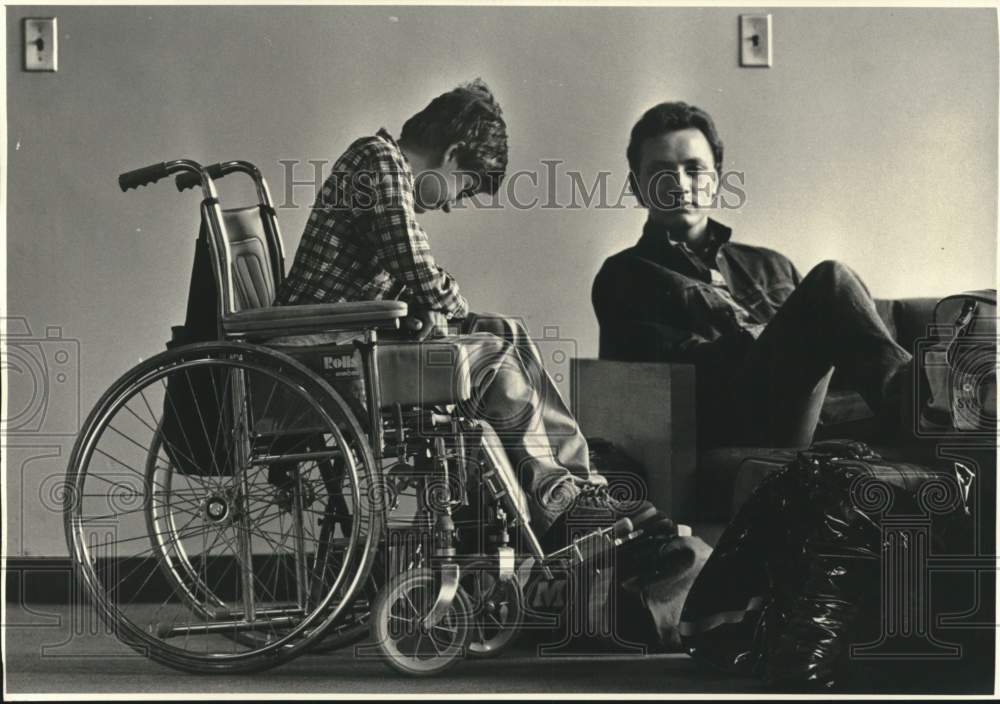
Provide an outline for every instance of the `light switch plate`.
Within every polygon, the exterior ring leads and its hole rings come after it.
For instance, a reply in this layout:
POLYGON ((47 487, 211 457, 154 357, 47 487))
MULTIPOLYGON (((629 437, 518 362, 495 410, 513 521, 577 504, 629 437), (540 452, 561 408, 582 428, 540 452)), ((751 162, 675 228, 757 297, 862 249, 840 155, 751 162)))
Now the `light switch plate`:
POLYGON ((23 23, 24 29, 24 70, 29 71, 45 71, 52 72, 57 71, 57 31, 56 18, 26 18, 23 23))
POLYGON ((741 66, 750 67, 770 67, 772 63, 772 22, 770 14, 746 14, 740 16, 740 60, 741 66))

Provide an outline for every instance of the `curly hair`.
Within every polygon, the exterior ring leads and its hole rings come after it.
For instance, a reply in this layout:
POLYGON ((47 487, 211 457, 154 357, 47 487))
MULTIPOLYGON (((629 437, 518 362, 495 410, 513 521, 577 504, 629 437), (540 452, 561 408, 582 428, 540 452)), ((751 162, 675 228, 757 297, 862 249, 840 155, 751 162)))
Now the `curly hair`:
POLYGON ((477 177, 476 192, 492 194, 496 193, 505 175, 508 159, 507 132, 501 109, 489 87, 482 79, 477 78, 435 98, 423 109, 405 122, 400 137, 401 142, 434 153, 442 154, 450 145, 459 145, 456 154, 457 163, 460 169, 470 172, 477 177))
POLYGON ((683 102, 663 102, 646 111, 632 129, 626 153, 630 169, 630 180, 633 188, 637 193, 637 179, 641 163, 641 144, 647 139, 660 136, 667 133, 689 128, 697 128, 703 133, 711 148, 715 163, 715 171, 721 175, 723 160, 723 145, 710 114, 701 109, 683 102))

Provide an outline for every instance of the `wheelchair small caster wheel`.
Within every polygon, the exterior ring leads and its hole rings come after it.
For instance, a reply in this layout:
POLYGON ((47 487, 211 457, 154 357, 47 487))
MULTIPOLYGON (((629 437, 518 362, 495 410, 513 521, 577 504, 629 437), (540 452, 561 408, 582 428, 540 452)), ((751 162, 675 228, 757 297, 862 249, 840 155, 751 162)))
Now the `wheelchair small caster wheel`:
POLYGON ((470 633, 471 609, 467 596, 459 588, 450 607, 438 623, 426 626, 422 620, 431 611, 439 593, 439 581, 430 568, 419 568, 404 572, 395 577, 379 592, 372 609, 371 620, 372 636, 387 665, 401 673, 413 676, 431 676, 441 673, 456 663, 465 653, 470 633))
POLYGON ((499 576, 497 566, 486 561, 476 561, 462 568, 460 583, 464 592, 468 595, 472 610, 471 632, 468 647, 469 656, 477 658, 492 658, 499 654, 516 639, 523 619, 524 611, 523 591, 516 575, 502 580, 499 576))

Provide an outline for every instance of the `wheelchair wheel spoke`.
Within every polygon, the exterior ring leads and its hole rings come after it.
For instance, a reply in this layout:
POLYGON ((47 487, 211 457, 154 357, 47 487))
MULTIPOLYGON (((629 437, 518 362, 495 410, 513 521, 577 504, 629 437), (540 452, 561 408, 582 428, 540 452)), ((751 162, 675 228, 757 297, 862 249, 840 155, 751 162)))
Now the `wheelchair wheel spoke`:
POLYGON ((113 513, 83 518, 78 521, 79 524, 102 523, 106 523, 111 519, 117 519, 126 516, 136 514, 143 513, 145 509, 140 508, 123 511, 120 511, 113 513))
MULTIPOLYGON (((134 411, 131 409, 130 404, 126 404, 123 408, 127 411, 137 420, 149 431, 154 434, 157 432, 157 429, 153 426, 146 422, 146 420, 140 416, 134 411)), ((143 448, 140 444, 140 449, 145 450, 149 448, 143 448)))
POLYGON ((455 628, 448 628, 440 624, 433 626, 433 630, 440 630, 444 631, 448 633, 457 634, 459 629, 455 628))
POLYGON ((414 646, 414 649, 412 655, 413 659, 419 659, 421 652, 421 645, 423 641, 424 637, 423 633, 418 633, 414 646))
POLYGON ((263 408, 260 414, 263 417, 267 417, 269 416, 268 412, 270 409, 276 392, 278 388, 278 383, 272 380, 270 392, 269 392, 263 408))
MULTIPOLYGON (((195 464, 191 457, 181 452, 174 443, 170 441, 154 430, 157 436, 165 445, 169 447, 171 451, 179 455, 186 461, 195 464)), ((142 399, 155 425, 159 425, 160 421, 153 410, 146 396, 145 390, 140 390, 139 395, 142 399)), ((164 381, 163 387, 166 392, 166 385, 164 381)))
MULTIPOLYGON (((194 405, 202 432, 208 447, 217 447, 217 445, 213 444, 206 425, 201 403, 195 403, 194 405)), ((184 375, 192 398, 197 398, 198 395, 190 376, 189 372, 185 370, 184 375)), ((213 468, 216 476, 222 476, 224 473, 216 461, 215 453, 210 453, 213 468)), ((236 417, 240 419, 245 411, 245 407, 238 412, 236 417)))
MULTIPOLYGON (((186 424, 182 422, 177 424, 181 436, 187 449, 187 453, 183 453, 176 449, 175 443, 176 437, 172 440, 164 437, 163 441, 177 452, 185 461, 189 462, 196 467, 199 463, 193 459, 194 451, 189 438, 188 439, 186 424)), ((177 408, 173 396, 170 392, 166 377, 160 380, 163 388, 165 407, 164 411, 166 414, 166 405, 169 404, 173 417, 184 417, 180 409, 177 408)))
POLYGON ((438 643, 432 632, 427 636, 430 643, 436 655, 440 657, 444 652, 438 647, 438 643))
POLYGON ((414 617, 415 618, 419 618, 422 613, 412 602, 409 595, 404 593, 402 596, 414 617))
POLYGON ((176 513, 177 512, 196 517, 202 515, 203 511, 202 503, 191 499, 177 496, 174 498, 180 498, 181 502, 175 501, 165 501, 161 499, 152 498, 153 508, 164 510, 170 510, 176 513))
MULTIPOLYGON (((133 445, 140 450, 144 454, 148 451, 148 447, 144 446, 129 434, 128 434, 113 426, 109 425, 109 430, 111 430, 127 442, 133 445)), ((139 474, 142 475, 138 470, 134 470, 139 474)), ((126 405, 125 409, 131 411, 126 405)))
POLYGON ((144 476, 143 472, 140 471, 116 457, 97 447, 97 452, 123 467, 123 468, 140 477, 144 476))
POLYGON ((154 411, 146 395, 146 390, 140 389, 138 392, 138 396, 142 399, 146 409, 148 412, 153 426, 159 426, 160 419, 154 411))
MULTIPOLYGON (((108 479, 100 475, 93 475, 92 479, 93 478, 104 483, 112 487, 116 487, 120 486, 120 482, 115 482, 108 479)), ((91 493, 81 494, 82 497, 104 497, 108 496, 106 491, 102 493, 91 493)))

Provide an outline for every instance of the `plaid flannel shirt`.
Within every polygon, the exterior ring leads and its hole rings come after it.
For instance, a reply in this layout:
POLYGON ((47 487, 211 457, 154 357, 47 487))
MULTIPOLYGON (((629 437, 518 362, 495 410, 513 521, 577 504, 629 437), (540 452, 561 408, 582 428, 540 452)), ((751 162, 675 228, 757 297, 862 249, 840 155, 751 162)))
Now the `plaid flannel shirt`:
POLYGON ((465 318, 468 312, 468 304, 454 279, 435 263, 430 251, 427 235, 414 217, 414 177, 407 160, 390 134, 382 128, 375 136, 356 140, 338 160, 317 196, 289 273, 276 295, 276 305, 391 299, 412 300, 430 309, 443 312, 450 318, 465 318))

